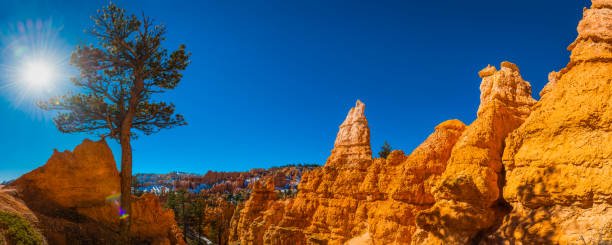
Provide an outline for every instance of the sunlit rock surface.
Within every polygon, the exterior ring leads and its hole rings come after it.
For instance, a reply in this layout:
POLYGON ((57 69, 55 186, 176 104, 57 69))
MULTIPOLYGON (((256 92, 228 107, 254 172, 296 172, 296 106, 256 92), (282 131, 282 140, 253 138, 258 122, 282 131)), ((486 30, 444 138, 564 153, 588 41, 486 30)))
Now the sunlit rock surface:
MULTIPOLYGON (((457 120, 442 122, 429 137, 409 155, 401 151, 393 151, 386 159, 372 158, 369 127, 365 114, 365 105, 358 100, 341 125, 332 152, 325 166, 305 173, 300 181, 298 197, 281 200, 275 189, 286 175, 273 175, 253 184, 253 193, 246 203, 239 205, 231 222, 230 244, 486 244, 608 244, 612 238, 612 0, 594 0, 590 9, 584 9, 584 17, 578 25, 578 38, 570 46, 571 60, 565 69, 549 73, 549 82, 540 93, 541 100, 536 102, 532 97, 530 84, 521 77, 518 66, 504 61, 498 68, 489 65, 478 73, 482 79, 480 103, 476 120, 468 126, 457 120)), ((46 165, 22 177, 8 187, 17 189, 8 194, 0 189, 0 209, 18 214, 41 227, 48 240, 58 245, 77 238, 89 244, 102 244, 115 242, 119 223, 117 209, 104 200, 119 189, 118 174, 110 151, 104 142, 86 141, 72 152, 55 153, 46 165)), ((136 240, 156 244, 181 244, 182 237, 177 228, 171 211, 163 210, 154 196, 146 195, 134 203, 133 235, 136 240)))
POLYGON ((518 66, 504 61, 498 68, 489 65, 478 73, 482 79, 480 105, 477 111, 477 119, 468 126, 455 120, 442 123, 430 137, 410 155, 394 150, 387 159, 372 159, 369 141, 370 134, 364 112, 366 107, 360 101, 349 113, 338 134, 334 148, 325 166, 305 174, 299 186, 299 195, 294 199, 260 198, 249 200, 266 204, 253 209, 248 220, 256 220, 256 229, 248 228, 244 234, 261 234, 245 240, 238 233, 231 242, 245 244, 605 244, 612 241, 612 75, 612 0, 594 0, 591 9, 584 9, 584 17, 578 26, 578 38, 569 48, 572 52, 570 62, 565 69, 549 73, 549 82, 540 93, 541 101, 532 99, 530 84, 521 77, 518 66))
POLYGON ((231 231, 235 234, 230 235, 234 239, 238 239, 239 244, 257 244, 258 240, 260 245, 262 242, 265 229, 270 225, 268 217, 265 215, 260 215, 273 205, 278 196, 275 192, 274 182, 273 178, 268 178, 265 183, 257 182, 254 183, 252 188, 253 192, 249 200, 246 202, 239 215, 239 219, 233 222, 238 222, 236 225, 236 230, 231 231))
POLYGON ((585 9, 583 18, 578 25, 578 38, 569 48, 572 52, 570 62, 566 68, 553 75, 543 92, 544 94, 529 119, 506 139, 506 145, 503 156, 503 162, 506 169, 506 184, 503 190, 504 197, 514 208, 491 239, 510 241, 525 244, 599 244, 612 242, 612 54, 612 0, 594 0, 591 9, 585 9))
POLYGON ((531 96, 531 87, 529 83, 523 80, 516 65, 508 62, 502 62, 500 71, 490 65, 478 74, 482 77, 480 105, 478 109, 477 118, 472 124, 467 127, 452 150, 451 155, 441 179, 432 189, 435 199, 434 207, 419 213, 416 219, 420 229, 413 241, 417 244, 465 244, 480 232, 490 228, 508 211, 500 195, 500 189, 503 185, 503 173, 501 157, 504 146, 504 140, 507 135, 521 125, 526 117, 530 115, 530 107, 536 102, 531 96))
POLYGON ((369 128, 364 114, 365 105, 358 100, 355 107, 349 111, 347 118, 340 128, 332 154, 324 167, 305 173, 299 187, 300 192, 295 199, 269 202, 276 197, 270 194, 262 195, 261 191, 255 191, 242 213, 238 230, 242 234, 233 239, 232 244, 394 244, 409 244, 412 235, 416 229, 414 218, 418 211, 432 206, 434 199, 429 190, 431 186, 445 169, 451 150, 466 126, 458 120, 450 120, 439 125, 428 139, 409 156, 400 151, 393 151, 387 159, 372 159, 369 138, 369 128), (250 224, 246 231, 240 229, 244 223, 250 224), (261 212, 261 206, 267 206, 265 210, 261 212))

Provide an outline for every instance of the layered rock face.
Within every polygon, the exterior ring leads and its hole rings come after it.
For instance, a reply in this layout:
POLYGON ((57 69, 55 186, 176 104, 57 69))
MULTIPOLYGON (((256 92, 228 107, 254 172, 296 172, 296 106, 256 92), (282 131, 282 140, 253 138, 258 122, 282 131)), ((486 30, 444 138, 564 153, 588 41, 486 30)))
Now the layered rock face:
POLYGON ((515 208, 504 220, 502 225, 492 237, 495 241, 504 240, 527 244, 539 243, 562 244, 599 244, 612 241, 612 55, 612 0, 593 0, 591 9, 584 9, 584 17, 578 25, 578 39, 567 48, 572 51, 571 60, 567 67, 560 71, 551 73, 549 83, 542 92, 542 98, 524 124, 507 137, 503 158, 503 163, 507 171, 503 197, 515 208))
POLYGON ((365 104, 358 100, 356 103, 355 107, 350 110, 345 120, 341 125, 337 135, 331 157, 327 161, 326 165, 350 168, 359 168, 368 167, 366 165, 371 158, 372 153, 370 143, 370 131, 367 120, 364 114, 365 108, 365 104))
POLYGON ((483 80, 480 87, 481 91, 481 102, 476 120, 465 130, 452 150, 450 159, 440 181, 434 186, 433 191, 436 202, 434 207, 420 213, 417 217, 417 223, 420 229, 419 234, 413 238, 416 244, 465 244, 480 232, 493 226, 497 219, 505 214, 504 206, 500 201, 500 189, 502 185, 502 161, 503 143, 506 136, 522 124, 524 119, 530 114, 530 107, 536 102, 531 96, 531 88, 529 83, 523 80, 516 65, 508 62, 503 62, 499 71, 491 65, 478 73, 483 80))
POLYGON ((372 165, 370 142, 370 131, 364 114, 365 106, 362 102, 357 101, 356 106, 350 110, 345 120, 340 127, 332 152, 325 166, 303 175, 299 188, 300 192, 295 200, 290 200, 285 206, 283 215, 279 217, 270 217, 269 220, 279 219, 279 221, 267 229, 263 242, 265 244, 291 244, 324 243, 337 244, 364 233, 367 226, 365 222, 366 211, 362 205, 358 214, 360 203, 367 199, 368 195, 360 189, 360 185, 366 177, 368 167, 372 165))
MULTIPOLYGON (((51 244, 74 244, 76 240, 86 244, 106 244, 118 242, 119 218, 119 210, 106 198, 120 192, 119 173, 118 173, 111 150, 104 141, 95 142, 86 140, 71 152, 55 152, 45 165, 19 178, 8 187, 17 189, 17 194, 34 213, 38 219, 44 234, 51 244)), ((133 240, 137 242, 146 242, 156 244, 183 244, 182 235, 177 229, 172 211, 162 209, 156 196, 146 195, 134 200, 132 217, 130 217, 133 240)))
MULTIPOLYGON (((465 124, 457 120, 449 120, 438 125, 430 136, 407 157, 402 151, 393 151, 387 159, 375 159, 372 166, 368 170, 368 174, 361 186, 361 190, 369 194, 362 206, 366 212, 366 232, 371 238, 370 244, 409 244, 412 237, 416 230, 415 217, 419 212, 432 206, 434 198, 430 190, 432 185, 437 182, 445 168, 452 149, 466 128, 465 124)), ((348 241, 363 241, 359 236, 348 241)))

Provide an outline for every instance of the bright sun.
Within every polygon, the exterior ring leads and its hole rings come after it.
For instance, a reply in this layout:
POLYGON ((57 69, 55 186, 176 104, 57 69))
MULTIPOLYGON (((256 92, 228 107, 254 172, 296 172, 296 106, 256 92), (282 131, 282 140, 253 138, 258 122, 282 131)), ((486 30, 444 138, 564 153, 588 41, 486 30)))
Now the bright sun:
POLYGON ((52 65, 42 60, 37 60, 35 61, 31 61, 26 63, 22 69, 21 75, 24 82, 27 82, 30 86, 39 88, 48 86, 53 80, 55 76, 54 69, 52 65))

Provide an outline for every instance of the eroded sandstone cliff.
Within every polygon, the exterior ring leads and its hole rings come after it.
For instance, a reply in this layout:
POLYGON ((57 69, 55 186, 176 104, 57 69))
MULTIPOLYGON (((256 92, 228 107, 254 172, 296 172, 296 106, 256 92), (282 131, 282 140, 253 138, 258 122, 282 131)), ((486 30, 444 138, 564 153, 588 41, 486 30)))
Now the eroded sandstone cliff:
POLYGON ((531 96, 531 88, 529 83, 523 80, 516 65, 508 62, 502 62, 500 71, 491 65, 478 73, 482 79, 481 88, 481 102, 477 113, 478 117, 465 131, 461 136, 457 144, 453 147, 449 161, 440 181, 434 186, 433 191, 436 201, 434 207, 420 213, 417 217, 417 223, 420 229, 419 233, 413 240, 418 244, 465 244, 479 233, 491 227, 503 216, 508 212, 500 195, 500 189, 503 184, 503 170, 501 158, 504 146, 504 139, 511 132, 520 126, 530 113, 530 107, 536 102, 531 96))
MULTIPOLYGON (((434 199, 429 189, 444 170, 452 148, 459 138, 466 126, 458 120, 450 120, 437 126, 434 133, 409 156, 400 151, 393 151, 387 159, 372 159, 369 138, 370 133, 364 113, 365 105, 358 101, 341 126, 332 153, 325 166, 314 170, 305 174, 299 187, 299 195, 294 199, 275 201, 274 195, 265 194, 261 191, 254 191, 253 195, 242 211, 237 232, 232 242, 236 244, 341 244, 345 243, 408 244, 416 228, 414 218, 418 211, 431 207, 434 199)), ((265 193, 271 193, 273 185, 269 183, 270 188, 265 193)))
MULTIPOLYGON (((17 189, 15 195, 24 201, 38 219, 39 225, 50 244, 116 244, 119 240, 119 212, 116 206, 111 202, 112 197, 119 192, 119 174, 111 150, 104 141, 95 142, 90 140, 85 140, 72 151, 55 152, 46 164, 19 178, 8 187, 17 189)), ((136 242, 145 242, 153 244, 184 244, 181 233, 177 228, 173 212, 169 210, 164 210, 155 196, 151 195, 136 198, 133 204, 133 214, 129 218, 131 223, 132 239, 136 242)))
POLYGON ((542 97, 529 118, 506 139, 506 145, 503 156, 503 162, 506 169, 506 184, 503 189, 504 197, 513 207, 512 212, 505 218, 501 227, 492 237, 497 240, 520 242, 527 244, 539 243, 572 244, 598 244, 612 241, 612 0, 593 0, 591 9, 584 9, 584 16, 578 26, 578 39, 567 48, 571 51, 571 60, 567 67, 558 72, 551 73, 549 83, 543 91, 542 97))
POLYGON ((364 104, 358 101, 340 128, 333 151, 325 166, 304 175, 296 199, 281 201, 261 197, 249 200, 256 209, 246 207, 242 212, 258 224, 256 230, 244 226, 233 242, 241 244, 540 244, 599 244, 612 241, 612 108, 612 0, 593 0, 591 9, 586 9, 578 27, 579 36, 571 46, 571 60, 565 69, 549 73, 549 82, 540 93, 541 99, 538 103, 532 98, 530 84, 522 79, 517 66, 504 61, 498 70, 491 65, 479 72, 481 79, 481 100, 476 120, 467 127, 455 119, 441 124, 431 136, 408 157, 399 151, 392 152, 387 159, 372 159, 369 141, 370 132, 364 114, 364 104))

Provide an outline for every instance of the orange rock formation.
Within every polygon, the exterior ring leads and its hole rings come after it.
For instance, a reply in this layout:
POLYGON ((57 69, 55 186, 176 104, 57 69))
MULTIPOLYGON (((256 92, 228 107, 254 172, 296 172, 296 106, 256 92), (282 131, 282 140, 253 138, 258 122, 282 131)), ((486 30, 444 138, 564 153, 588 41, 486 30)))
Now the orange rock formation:
POLYGON ((465 128, 464 124, 457 120, 451 120, 440 124, 432 135, 408 157, 401 151, 393 151, 387 159, 372 159, 369 138, 369 129, 364 113, 365 105, 358 101, 341 126, 332 153, 325 166, 304 174, 299 187, 300 192, 296 198, 282 201, 275 201, 276 195, 272 193, 274 184, 268 183, 269 187, 265 192, 256 189, 242 212, 233 244, 332 244, 355 243, 408 244, 416 228, 414 217, 418 211, 431 207, 434 200, 429 188, 437 179, 444 170, 452 148, 465 128))
POLYGON ((263 241, 264 230, 270 225, 267 218, 260 214, 267 210, 274 202, 278 196, 275 192, 273 178, 268 178, 264 185, 260 182, 255 182, 252 187, 253 192, 249 200, 245 203, 245 207, 241 211, 238 222, 236 226, 238 228, 234 232, 234 239, 239 239, 240 244, 251 244, 258 243, 255 241, 263 241))
POLYGON ((598 244, 612 242, 612 107, 612 0, 594 0, 591 9, 584 9, 584 17, 578 25, 578 38, 568 49, 572 51, 570 63, 562 71, 549 73, 549 82, 540 93, 541 101, 537 102, 531 96, 531 86, 521 76, 515 63, 503 62, 499 70, 490 65, 478 73, 482 79, 480 105, 477 112, 477 119, 468 126, 456 120, 447 121, 439 125, 433 134, 409 156, 400 151, 393 151, 387 159, 371 159, 370 134, 362 103, 358 101, 341 126, 331 155, 325 166, 304 174, 296 199, 277 200, 271 189, 256 191, 235 222, 240 224, 232 236, 232 244, 526 244, 598 244))
POLYGON ((551 73, 549 84, 545 87, 541 99, 528 119, 506 139, 506 145, 503 156, 503 162, 506 169, 506 184, 503 189, 504 197, 515 209, 504 219, 503 224, 493 237, 494 239, 521 242, 525 244, 543 243, 558 244, 599 244, 612 241, 612 58, 612 0, 593 0, 591 9, 584 9, 584 17, 578 25, 578 39, 567 48, 572 51, 570 63, 562 71, 551 73))
MULTIPOLYGON (((118 242, 119 216, 117 208, 107 201, 107 197, 119 192, 119 174, 111 150, 104 141, 95 142, 85 139, 82 144, 76 147, 73 152, 55 152, 45 165, 22 176, 9 186, 17 190, 17 194, 34 213, 40 221, 40 225, 47 240, 52 244, 71 244, 75 241, 79 241, 89 244, 105 244, 118 242)), ((132 237, 135 241, 146 242, 154 244, 184 244, 181 233, 177 229, 173 212, 169 210, 163 210, 155 196, 151 195, 146 195, 140 198, 136 198, 133 204, 133 213, 131 219, 132 237)))
MULTIPOLYGON (((578 39, 568 47, 572 51, 570 63, 562 71, 549 73, 549 82, 540 93, 541 99, 538 103, 532 98, 530 84, 523 80, 515 63, 503 62, 499 69, 489 66, 479 72, 481 96, 476 120, 468 126, 457 120, 442 122, 425 141, 409 155, 394 150, 386 159, 372 158, 369 127, 364 113, 365 105, 358 100, 340 127, 332 152, 325 165, 303 175, 298 194, 294 199, 280 200, 275 190, 275 179, 282 180, 279 176, 270 176, 265 183, 254 183, 251 197, 232 218, 231 244, 249 245, 255 244, 508 244, 608 244, 612 239, 612 0, 592 0, 591 9, 584 9, 584 17, 578 25, 578 39)), ((62 245, 72 238, 94 243, 112 242, 119 224, 113 206, 104 202, 105 197, 119 190, 118 175, 112 155, 105 143, 86 141, 73 152, 55 153, 46 165, 24 176, 11 184, 36 216, 49 241, 62 245)), ((136 240, 162 244, 182 242, 171 212, 162 210, 154 196, 145 196, 134 204, 133 233, 136 240)), ((5 205, 27 216, 27 210, 0 192, 0 211, 5 205)))
MULTIPOLYGON (((504 61, 499 71, 492 65, 482 70, 481 101, 476 120, 468 127, 455 119, 442 123, 430 137, 409 156, 400 151, 393 151, 387 159, 372 159, 367 122, 363 113, 365 105, 358 101, 340 128, 334 149, 325 166, 304 175, 296 199, 276 201, 272 182, 266 191, 257 190, 242 211, 233 240, 234 244, 465 244, 471 242, 495 244, 505 241, 532 243, 573 243, 579 238, 594 242, 611 240, 609 159, 612 154, 610 128, 611 115, 605 108, 610 104, 610 68, 606 60, 572 60, 573 64, 559 73, 550 73, 551 81, 542 92, 542 101, 538 103, 531 97, 531 87, 520 75, 517 65, 504 61), (586 91, 575 91, 579 84, 586 91), (566 96, 576 100, 570 103, 566 96)), ((584 38, 584 42, 593 42, 593 38, 584 38)))
POLYGON ((434 207, 420 213, 417 217, 417 223, 421 229, 418 235, 413 238, 416 244, 465 244, 480 232, 493 226, 496 221, 507 212, 501 199, 500 192, 502 185, 502 163, 501 158, 503 150, 505 137, 511 132, 520 126, 530 113, 530 107, 536 102, 531 96, 531 88, 529 83, 523 80, 516 65, 508 62, 503 62, 498 72, 495 67, 489 66, 479 73, 483 80, 481 84, 481 102, 478 112, 478 117, 465 131, 461 136, 458 143, 453 147, 449 161, 440 181, 432 188, 436 201, 434 207))

